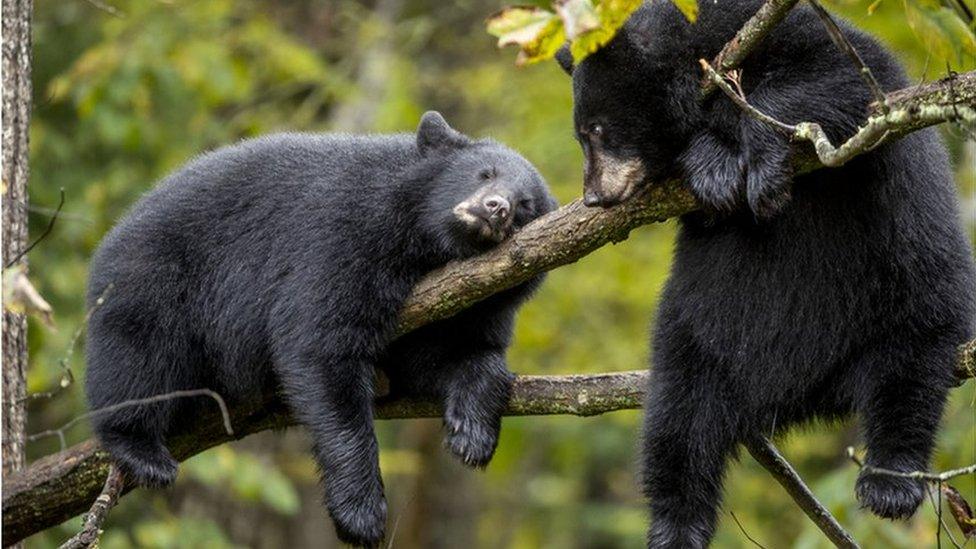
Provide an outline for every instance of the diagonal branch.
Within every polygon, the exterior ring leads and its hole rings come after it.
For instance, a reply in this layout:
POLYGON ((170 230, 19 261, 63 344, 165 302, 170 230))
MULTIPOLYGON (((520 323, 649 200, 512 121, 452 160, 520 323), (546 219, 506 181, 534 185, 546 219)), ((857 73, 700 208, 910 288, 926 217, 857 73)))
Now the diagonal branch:
POLYGON ((748 442, 745 446, 756 461, 762 465, 783 487, 797 504, 836 547, 846 549, 858 549, 859 545, 855 541, 843 528, 836 519, 816 498, 789 462, 785 459, 768 439, 759 438, 748 442))
MULTIPOLYGON (((755 15, 746 22, 731 41, 727 43, 713 61, 712 65, 716 67, 719 73, 723 75, 739 67, 745 59, 787 15, 793 7, 797 4, 798 0, 767 0, 760 8, 755 15)), ((706 78, 702 83, 701 99, 706 98, 717 89, 714 83, 706 78)))

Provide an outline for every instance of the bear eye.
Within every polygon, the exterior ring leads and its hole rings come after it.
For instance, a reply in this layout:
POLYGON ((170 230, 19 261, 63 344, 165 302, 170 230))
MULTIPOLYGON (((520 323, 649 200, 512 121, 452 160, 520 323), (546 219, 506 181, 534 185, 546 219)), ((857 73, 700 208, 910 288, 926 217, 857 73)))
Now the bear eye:
POLYGON ((591 123, 588 128, 588 133, 593 136, 598 137, 602 136, 604 132, 604 128, 601 124, 597 123, 591 123))
POLYGON ((524 199, 519 202, 519 206, 524 209, 529 210, 533 208, 534 203, 532 199, 524 199))
POLYGON ((495 173, 493 168, 486 168, 479 173, 479 178, 482 180, 489 180, 493 178, 495 173))

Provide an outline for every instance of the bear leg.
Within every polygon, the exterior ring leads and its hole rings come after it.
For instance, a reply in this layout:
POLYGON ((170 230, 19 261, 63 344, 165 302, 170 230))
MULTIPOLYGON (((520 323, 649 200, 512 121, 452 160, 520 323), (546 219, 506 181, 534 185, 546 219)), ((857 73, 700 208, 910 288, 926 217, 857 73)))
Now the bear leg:
POLYGON ((377 442, 373 426, 374 365, 371 360, 346 356, 339 356, 317 349, 307 351, 288 361, 279 361, 277 370, 284 389, 286 400, 296 417, 308 430, 313 441, 314 453, 320 467, 325 491, 325 504, 333 520, 339 540, 360 547, 377 547, 384 537, 387 509, 379 467, 377 442))
POLYGON ((723 400, 724 391, 715 371, 701 363, 689 362, 674 370, 668 368, 667 360, 659 359, 652 373, 646 406, 643 447, 643 485, 645 494, 650 500, 652 520, 648 538, 648 548, 705 548, 709 543, 715 530, 717 511, 722 499, 722 484, 728 458, 734 452, 737 442, 734 434, 737 430, 736 411, 723 400))
MULTIPOLYGON (((903 341, 871 354, 864 359, 863 372, 870 381, 868 394, 861 395, 858 403, 867 450, 866 465, 901 472, 926 471, 949 388, 952 382, 952 366, 955 355, 955 345, 940 344, 933 347, 913 349, 903 341)), ((858 477, 855 492, 862 505, 878 516, 891 519, 907 519, 913 515, 926 496, 923 481, 871 472, 865 469, 858 477)))
POLYGON ((445 378, 444 404, 445 408, 444 423, 446 434, 445 443, 448 449, 465 464, 474 467, 485 467, 491 459, 497 446, 500 431, 502 414, 507 405, 515 375, 507 369, 503 351, 486 351, 453 364, 450 369, 445 369, 445 378))

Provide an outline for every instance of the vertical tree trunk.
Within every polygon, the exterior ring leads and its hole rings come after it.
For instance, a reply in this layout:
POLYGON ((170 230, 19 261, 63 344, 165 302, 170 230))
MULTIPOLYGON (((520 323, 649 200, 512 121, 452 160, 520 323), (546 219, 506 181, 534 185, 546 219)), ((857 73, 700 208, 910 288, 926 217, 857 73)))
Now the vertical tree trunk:
MULTIPOLYGON (((2 261, 4 266, 26 246, 27 227, 28 138, 32 98, 31 71, 31 24, 32 0, 2 0, 2 182, 3 186, 2 207, 2 261)), ((27 359, 26 316, 4 311, 2 319, 2 468, 4 474, 22 468, 24 464, 25 421, 25 375, 27 359)))

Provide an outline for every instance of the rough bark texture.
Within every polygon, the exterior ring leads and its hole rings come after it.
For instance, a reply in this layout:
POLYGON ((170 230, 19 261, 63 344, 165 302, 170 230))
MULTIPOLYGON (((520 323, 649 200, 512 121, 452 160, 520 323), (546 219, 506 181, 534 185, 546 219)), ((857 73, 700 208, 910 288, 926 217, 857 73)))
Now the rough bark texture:
MULTIPOLYGON (((2 110, 2 184, 4 188, 2 200, 2 263, 5 267, 26 245, 27 225, 28 139, 31 103, 31 0, 2 0, 2 69, 3 73, 2 110)), ((24 466, 25 418, 25 372, 27 360, 26 317, 21 314, 8 313, 4 310, 2 318, 2 445, 4 478, 24 466)))
MULTIPOLYGON (((2 507, 3 521, 3 543, 10 543, 58 524, 86 510, 102 490, 110 466, 109 457, 91 439, 34 462, 29 468, 10 477, 4 487, 2 507)), ((517 378, 506 416, 565 415, 590 416, 620 410, 641 408, 647 381, 647 371, 626 372, 588 375, 537 376, 528 375, 517 378)), ((212 447, 264 430, 284 428, 295 424, 281 399, 273 392, 268 392, 261 401, 232 404, 230 410, 234 433, 228 436, 216 405, 210 414, 202 416, 184 433, 172 438, 169 443, 174 456, 181 461, 212 447)), ((441 407, 430 402, 379 399, 375 417, 386 419, 441 417, 441 407)), ((956 371, 961 382, 975 375, 970 366, 976 361, 976 341, 961 346, 956 371)))
MULTIPOLYGON (((3 543, 8 544, 60 523, 85 511, 100 493, 109 469, 109 459, 94 440, 87 440, 64 451, 38 460, 26 470, 8 479, 3 494, 3 543)), ((646 377, 645 371, 585 376, 520 376, 517 380, 507 415, 538 415, 569 414, 587 416, 616 410, 639 408, 643 397, 646 377)), ((263 430, 286 427, 294 424, 283 403, 274 393, 269 392, 262 401, 232 406, 231 413, 234 435, 227 435, 215 404, 211 414, 202 417, 183 434, 168 441, 174 457, 181 461, 214 446, 263 430)), ((376 416, 380 418, 441 417, 440 407, 430 402, 401 401, 377 402, 376 416)))

